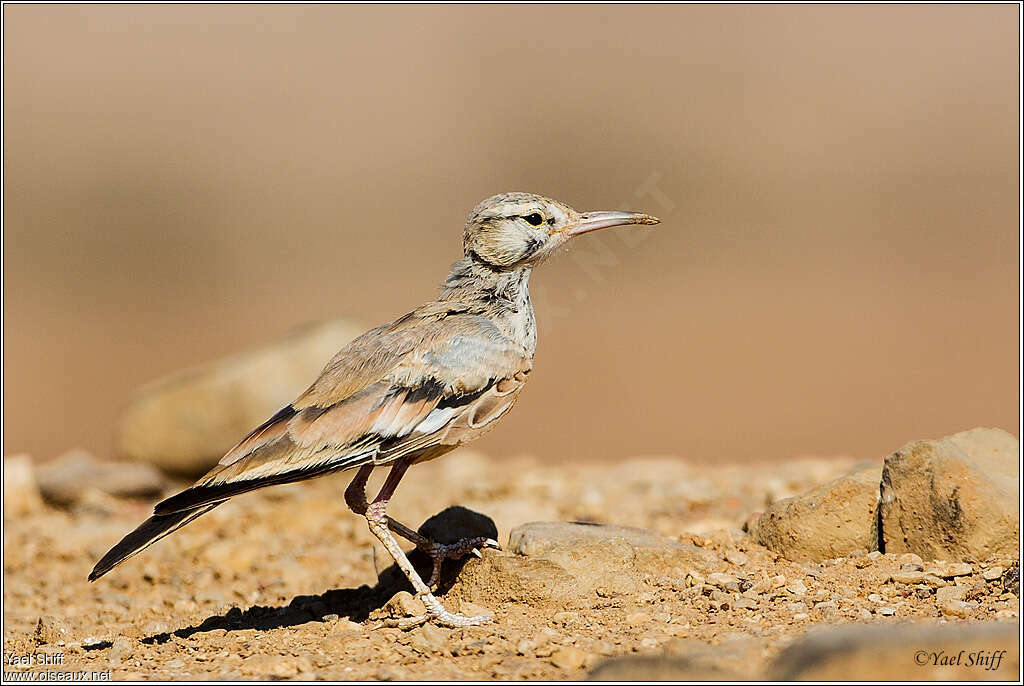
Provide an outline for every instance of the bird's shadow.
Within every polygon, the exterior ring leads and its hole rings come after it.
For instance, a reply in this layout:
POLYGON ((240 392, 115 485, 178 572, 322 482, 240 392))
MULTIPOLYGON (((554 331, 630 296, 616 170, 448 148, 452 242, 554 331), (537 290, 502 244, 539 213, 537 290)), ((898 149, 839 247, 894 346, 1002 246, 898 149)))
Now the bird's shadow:
MULTIPOLYGON (((254 629, 265 630, 287 627, 320 620, 323 616, 333 614, 361 623, 368 619, 371 613, 384 606, 395 593, 404 590, 411 592, 412 586, 394 563, 378 575, 377 583, 373 586, 363 585, 357 588, 333 589, 318 595, 295 596, 286 606, 253 606, 245 610, 234 607, 223 614, 210 616, 199 624, 151 635, 142 639, 143 643, 154 644, 164 643, 173 637, 187 638, 199 633, 223 629, 229 631, 254 629)), ((437 542, 451 543, 463 538, 483 536, 496 539, 498 531, 494 521, 488 516, 460 506, 452 506, 426 520, 418 529, 419 533, 437 542)), ((444 561, 437 594, 442 595, 450 589, 467 559, 444 561)), ((424 580, 430 576, 432 565, 429 557, 417 548, 408 553, 410 561, 424 580)))

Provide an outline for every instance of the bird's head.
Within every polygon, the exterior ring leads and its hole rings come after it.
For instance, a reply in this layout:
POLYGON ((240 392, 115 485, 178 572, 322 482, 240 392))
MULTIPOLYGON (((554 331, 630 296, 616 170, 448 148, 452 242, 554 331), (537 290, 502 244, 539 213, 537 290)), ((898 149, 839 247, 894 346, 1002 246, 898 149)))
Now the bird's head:
POLYGON ((464 236, 464 250, 467 257, 498 270, 530 268, 543 261, 573 237, 599 229, 632 224, 657 224, 660 220, 652 216, 639 213, 616 211, 580 212, 558 201, 535 194, 515 192, 496 195, 480 203, 471 213, 466 224, 464 236))

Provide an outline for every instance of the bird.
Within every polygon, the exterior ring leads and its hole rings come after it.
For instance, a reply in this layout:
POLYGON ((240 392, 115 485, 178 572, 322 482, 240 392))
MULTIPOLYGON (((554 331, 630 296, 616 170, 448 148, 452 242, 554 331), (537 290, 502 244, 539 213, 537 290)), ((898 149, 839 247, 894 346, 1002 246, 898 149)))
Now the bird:
POLYGON ((294 401, 280 409, 227 452, 213 468, 190 487, 155 504, 153 515, 117 543, 98 561, 88 577, 92 582, 144 549, 235 496, 269 486, 295 482, 346 470, 357 470, 344 495, 348 508, 366 519, 369 528, 408 579, 426 609, 422 614, 395 620, 402 629, 428 622, 447 627, 475 626, 491 621, 490 616, 467 616, 447 610, 433 593, 439 582, 442 561, 501 546, 492 538, 474 537, 447 544, 435 542, 387 514, 388 504, 410 466, 437 458, 488 431, 515 405, 530 375, 537 342, 537 325, 528 287, 532 271, 571 240, 592 231, 618 226, 658 224, 660 220, 648 214, 623 211, 579 212, 564 203, 533 193, 511 192, 491 196, 472 209, 463 231, 463 257, 453 264, 437 298, 350 341, 326 365, 318 378, 294 401), (393 534, 409 540, 429 556, 434 566, 430 579, 422 580, 393 534), (375 467, 390 467, 380 492, 371 500, 366 499, 366 482, 375 467))

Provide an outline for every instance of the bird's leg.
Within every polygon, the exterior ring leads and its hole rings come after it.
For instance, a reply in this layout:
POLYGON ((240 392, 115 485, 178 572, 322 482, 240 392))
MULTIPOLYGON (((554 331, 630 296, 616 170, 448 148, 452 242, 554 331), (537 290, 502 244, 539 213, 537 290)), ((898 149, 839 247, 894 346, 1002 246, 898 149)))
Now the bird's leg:
MULTIPOLYGON (((410 541, 431 558, 433 566, 431 576, 426 585, 435 590, 439 583, 442 564, 444 559, 459 559, 470 553, 480 556, 479 548, 491 547, 500 550, 499 542, 487 537, 465 538, 450 544, 443 544, 434 541, 387 515, 386 519, 388 528, 395 533, 410 541)), ((347 488, 345 494, 345 500, 351 510, 364 517, 369 506, 366 500, 365 491, 366 482, 374 467, 372 464, 361 467, 347 488)))
POLYGON ((484 616, 469 617, 446 610, 434 596, 413 567, 390 531, 386 511, 387 505, 397 486, 409 465, 402 460, 392 467, 380 492, 366 510, 365 515, 371 532, 375 535, 395 561, 398 567, 407 577, 426 607, 426 613, 420 616, 404 618, 397 621, 394 625, 404 629, 411 628, 430 621, 448 627, 464 627, 478 625, 490 622, 492 618, 484 616))

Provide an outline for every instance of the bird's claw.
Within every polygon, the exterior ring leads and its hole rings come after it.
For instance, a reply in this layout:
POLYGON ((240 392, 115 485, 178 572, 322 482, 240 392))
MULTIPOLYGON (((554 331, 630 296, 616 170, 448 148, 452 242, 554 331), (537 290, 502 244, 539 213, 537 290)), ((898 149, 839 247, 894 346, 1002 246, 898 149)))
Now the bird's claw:
POLYGON ((431 559, 433 563, 433 568, 431 576, 427 584, 431 589, 435 589, 439 583, 442 563, 446 559, 459 559, 469 554, 482 558, 481 548, 490 548, 501 550, 500 544, 494 539, 487 537, 475 537, 460 540, 454 543, 444 544, 435 542, 421 548, 431 559))
POLYGON ((404 630, 412 629, 429 622, 443 627, 454 628, 462 628, 487 624, 494 621, 493 617, 485 615, 469 616, 451 612, 444 608, 434 596, 428 594, 422 597, 426 607, 426 612, 416 616, 385 620, 385 626, 394 627, 404 630))

